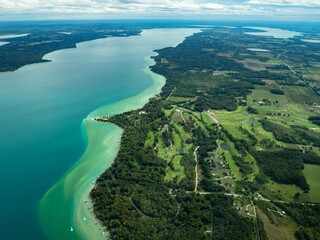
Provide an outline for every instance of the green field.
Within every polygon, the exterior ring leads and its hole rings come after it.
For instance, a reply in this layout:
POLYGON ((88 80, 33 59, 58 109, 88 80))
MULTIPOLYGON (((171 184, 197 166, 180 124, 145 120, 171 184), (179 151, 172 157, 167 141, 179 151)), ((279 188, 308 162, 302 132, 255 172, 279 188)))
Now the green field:
POLYGON ((293 101, 297 103, 303 103, 318 102, 319 104, 319 98, 310 87, 292 86, 285 86, 284 89, 286 94, 288 94, 288 97, 292 99, 292 101, 293 101))
POLYGON ((269 88, 267 87, 260 87, 256 89, 252 91, 253 92, 249 95, 248 96, 248 102, 252 104, 253 100, 260 101, 258 100, 268 99, 273 102, 277 101, 281 103, 288 103, 288 99, 287 99, 286 95, 281 95, 273 94, 271 93, 269 88))
POLYGON ((259 60, 247 58, 240 62, 247 68, 255 71, 259 71, 266 70, 267 65, 268 66, 272 66, 272 64, 268 63, 260 62, 259 60))
POLYGON ((165 177, 165 180, 167 181, 174 180, 172 179, 177 178, 178 183, 179 182, 186 176, 185 173, 184 168, 180 163, 180 161, 182 157, 183 156, 179 155, 177 156, 176 156, 171 160, 173 164, 174 168, 174 169, 167 168, 167 173, 165 177))
POLYGON ((294 195, 298 192, 301 194, 304 192, 298 187, 294 185, 290 184, 281 184, 270 180, 267 184, 264 185, 263 190, 262 190, 265 196, 270 199, 275 199, 282 200, 290 202, 293 201, 294 197, 294 195))
POLYGON ((152 147, 154 144, 155 137, 153 132, 151 131, 148 132, 148 137, 146 142, 145 143, 145 147, 152 147))
POLYGON ((308 194, 307 194, 311 202, 320 202, 320 167, 319 165, 305 164, 304 167, 305 167, 303 171, 308 183, 310 186, 310 190, 308 194))

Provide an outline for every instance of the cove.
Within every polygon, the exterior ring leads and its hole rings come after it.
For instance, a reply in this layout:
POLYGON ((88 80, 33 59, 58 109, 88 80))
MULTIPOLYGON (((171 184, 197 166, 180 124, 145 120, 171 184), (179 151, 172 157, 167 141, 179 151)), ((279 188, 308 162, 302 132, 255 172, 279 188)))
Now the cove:
POLYGON ((159 91, 164 83, 164 79, 150 72, 148 68, 152 63, 149 56, 154 55, 153 50, 176 45, 189 35, 197 31, 196 29, 152 29, 143 31, 141 36, 102 39, 81 43, 74 49, 65 49, 48 54, 43 58, 53 60, 50 62, 25 66, 17 71, 0 74, 0 110, 2 114, 0 120, 2 128, 0 132, 0 159, 1 169, 0 182, 2 190, 0 201, 0 209, 1 239, 12 239, 99 239, 94 236, 104 237, 90 212, 90 203, 84 204, 94 181, 112 162, 117 153, 122 130, 116 126, 91 121, 90 117, 94 116, 115 114, 142 106, 151 96, 159 91))

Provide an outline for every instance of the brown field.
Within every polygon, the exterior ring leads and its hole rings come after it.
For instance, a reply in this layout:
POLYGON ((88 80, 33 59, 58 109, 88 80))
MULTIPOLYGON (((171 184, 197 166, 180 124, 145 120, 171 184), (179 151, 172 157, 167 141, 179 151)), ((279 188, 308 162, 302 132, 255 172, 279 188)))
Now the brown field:
POLYGON ((276 219, 275 224, 272 224, 269 220, 266 214, 261 211, 261 210, 257 208, 257 213, 259 217, 262 221, 264 225, 264 228, 270 240, 294 240, 296 239, 294 235, 294 234, 298 227, 296 225, 293 221, 293 220, 288 217, 285 218, 280 220, 281 219, 276 219))

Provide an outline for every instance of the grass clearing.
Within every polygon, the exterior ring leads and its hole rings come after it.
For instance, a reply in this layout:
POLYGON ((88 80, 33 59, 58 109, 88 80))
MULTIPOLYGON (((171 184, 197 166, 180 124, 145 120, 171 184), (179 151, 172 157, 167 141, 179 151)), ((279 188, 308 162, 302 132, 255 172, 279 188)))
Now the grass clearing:
POLYGON ((253 174, 248 175, 249 181, 253 181, 255 179, 255 175, 258 175, 260 172, 260 168, 257 163, 253 156, 252 156, 249 154, 247 154, 245 158, 246 161, 251 163, 253 171, 253 174))
POLYGON ((180 159, 181 161, 182 157, 181 155, 177 155, 171 160, 173 164, 174 168, 174 170, 173 170, 168 167, 167 169, 167 173, 165 177, 165 181, 170 181, 177 177, 177 181, 180 182, 185 176, 186 178, 185 171, 184 167, 180 164, 180 159))
POLYGON ((175 111, 172 116, 172 121, 176 123, 180 123, 184 122, 180 112, 175 111))
POLYGON ((237 110, 231 112, 229 111, 224 110, 214 111, 215 116, 222 126, 228 130, 232 136, 236 138, 241 139, 249 140, 247 136, 240 130, 240 126, 250 125, 250 118, 254 116, 246 111, 246 108, 241 106, 237 108, 237 110))
POLYGON ((205 126, 202 121, 198 119, 199 118, 193 115, 191 115, 191 117, 194 121, 194 123, 195 121, 197 125, 206 133, 208 133, 208 132, 205 126))
POLYGON ((167 110, 168 109, 163 109, 164 113, 165 111, 165 116, 168 117, 171 115, 174 110, 174 107, 173 109, 167 110))
POLYGON ((237 180, 241 180, 242 177, 238 167, 235 163, 232 157, 232 153, 235 155, 235 150, 233 145, 233 143, 231 147, 229 144, 231 142, 225 142, 221 140, 219 142, 220 147, 223 144, 228 144, 230 148, 231 152, 222 148, 221 147, 217 149, 217 153, 220 155, 224 154, 224 156, 233 174, 236 179, 237 180), (232 148, 233 146, 233 150, 232 148))
POLYGON ((252 70, 257 71, 267 70, 266 69, 266 67, 269 66, 269 67, 274 65, 273 64, 261 62, 259 61, 260 60, 247 58, 242 61, 240 61, 244 66, 245 67, 252 70))
POLYGON ((213 121, 211 120, 207 114, 203 113, 201 115, 204 123, 209 126, 213 125, 213 121))
POLYGON ((285 92, 292 101, 296 103, 306 103, 315 102, 320 103, 319 98, 310 87, 298 86, 284 86, 284 90, 285 92))
POLYGON ((176 149, 177 151, 181 151, 180 150, 182 147, 182 140, 178 133, 175 130, 172 132, 173 136, 173 144, 172 148, 176 149))
POLYGON ((309 185, 310 185, 310 189, 309 193, 306 194, 311 202, 320 202, 320 167, 319 165, 305 164, 304 167, 303 173, 305 176, 309 185))
POLYGON ((283 219, 276 221, 276 224, 272 224, 266 214, 258 208, 257 209, 257 213, 264 225, 264 228, 267 234, 269 239, 276 240, 295 240, 295 231, 298 230, 298 227, 291 218, 287 217, 283 219))
POLYGON ((263 87, 259 89, 254 89, 250 95, 248 95, 248 102, 252 103, 254 100, 257 101, 264 99, 267 99, 272 102, 276 102, 277 101, 281 103, 288 103, 288 100, 286 96, 284 95, 282 95, 272 94, 268 88, 267 87, 263 87))
POLYGON ((162 137, 158 136, 158 146, 157 144, 158 150, 158 156, 163 159, 167 162, 171 161, 170 160, 170 157, 169 159, 166 149, 166 148, 163 142, 162 137))
POLYGON ((194 98, 180 97, 175 96, 171 96, 170 99, 171 102, 184 102, 193 101, 196 99, 194 98))
POLYGON ((271 199, 277 199, 287 201, 293 201, 294 197, 294 195, 298 192, 301 194, 304 192, 298 187, 294 185, 276 183, 276 182, 269 180, 269 182, 268 183, 264 185, 265 190, 267 191, 266 196, 271 199))
POLYGON ((148 132, 148 137, 146 142, 145 143, 145 148, 148 147, 152 147, 154 144, 155 140, 155 136, 153 132, 151 131, 148 132))

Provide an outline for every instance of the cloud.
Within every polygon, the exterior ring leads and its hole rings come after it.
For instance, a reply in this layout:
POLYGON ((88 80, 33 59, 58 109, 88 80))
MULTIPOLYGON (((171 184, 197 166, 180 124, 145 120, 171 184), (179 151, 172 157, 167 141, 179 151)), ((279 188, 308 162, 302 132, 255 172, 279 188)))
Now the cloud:
POLYGON ((216 11, 211 13, 217 13, 224 14, 237 12, 241 13, 245 10, 254 10, 248 6, 240 5, 226 5, 221 3, 190 0, 164 0, 160 1, 146 0, 72 0, 49 0, 45 1, 35 0, 0 0, 0 12, 3 11, 19 12, 23 11, 44 12, 86 12, 90 13, 99 12, 142 12, 146 11, 151 12, 174 11, 179 13, 184 12, 200 13, 213 11, 216 11))
POLYGON ((318 0, 248 0, 247 3, 251 4, 270 5, 295 6, 314 7, 320 7, 320 1, 318 0))
MULTIPOLYGON (((104 17, 116 16, 123 17, 135 15, 142 17, 146 16, 162 17, 164 16, 173 17, 181 15, 186 16, 200 15, 211 16, 219 15, 270 16, 288 14, 294 15, 304 12, 298 6, 293 10, 284 9, 282 12, 275 11, 277 7, 272 7, 272 5, 316 6, 320 6, 320 0, 272 0, 221 0, 44 0, 0 0, 0 19, 2 19, 7 15, 13 16, 26 15, 31 16, 39 14, 43 16, 63 16, 65 13, 69 19, 70 14, 77 14, 83 16, 96 14, 96 16, 104 17)), ((315 14, 320 16, 320 13, 315 14)))

